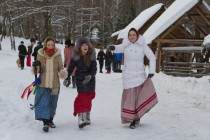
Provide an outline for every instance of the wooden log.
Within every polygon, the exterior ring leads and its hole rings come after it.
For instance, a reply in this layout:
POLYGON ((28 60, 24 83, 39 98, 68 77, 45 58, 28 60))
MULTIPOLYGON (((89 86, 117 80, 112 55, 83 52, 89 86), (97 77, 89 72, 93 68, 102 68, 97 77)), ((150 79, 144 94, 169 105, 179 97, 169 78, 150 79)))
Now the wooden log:
MULTIPOLYGON (((207 68, 201 67, 187 67, 173 66, 164 66, 163 69, 179 69, 192 70, 190 69, 195 70, 204 70, 207 68)), ((209 68, 210 68, 210 67, 209 66, 209 68)))
POLYGON ((199 77, 210 75, 208 74, 195 74, 189 73, 191 74, 186 73, 176 72, 163 72, 168 75, 179 76, 183 76, 188 77, 186 76, 201 78, 199 77))
POLYGON ((157 70, 156 70, 158 74, 160 72, 161 62, 161 43, 159 42, 157 42, 157 70))
POLYGON ((187 65, 185 66, 189 65, 202 66, 206 66, 210 67, 210 63, 199 63, 185 62, 164 62, 164 64, 175 65, 187 65))
POLYGON ((157 43, 158 42, 164 43, 179 44, 190 44, 188 43, 195 45, 201 45, 203 42, 203 40, 197 39, 156 39, 153 41, 157 43))

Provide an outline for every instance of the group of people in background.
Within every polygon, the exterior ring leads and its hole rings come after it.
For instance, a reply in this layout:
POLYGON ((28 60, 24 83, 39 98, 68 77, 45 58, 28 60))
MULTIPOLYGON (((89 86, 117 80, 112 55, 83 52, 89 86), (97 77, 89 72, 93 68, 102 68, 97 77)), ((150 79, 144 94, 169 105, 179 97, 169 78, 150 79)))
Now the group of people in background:
POLYGON ((34 58, 35 61, 37 57, 38 50, 43 47, 41 42, 38 42, 36 47, 34 49, 35 40, 33 39, 30 40, 31 44, 26 48, 25 44, 24 46, 24 41, 21 41, 19 46, 18 47, 19 55, 18 53, 19 57, 20 69, 23 70, 25 65, 25 58, 27 58, 26 63, 27 66, 30 67, 31 67, 31 54, 34 58))
POLYGON ((100 68, 99 72, 102 73, 103 73, 104 62, 105 60, 105 68, 107 71, 106 73, 110 74, 112 69, 114 73, 115 72, 122 72, 121 67, 122 57, 122 53, 112 53, 109 48, 106 49, 106 53, 105 53, 103 48, 102 47, 98 53, 97 58, 97 59, 99 63, 99 68, 100 68))
MULTIPOLYGON (((38 69, 41 82, 35 96, 35 101, 34 105, 35 111, 35 119, 38 120, 43 121, 43 131, 48 132, 50 128, 55 128, 56 126, 53 121, 56 113, 58 99, 60 92, 60 82, 59 78, 64 79, 63 85, 67 87, 71 84, 71 80, 72 78, 73 88, 77 88, 78 94, 74 102, 74 116, 78 116, 78 127, 81 128, 91 124, 90 117, 92 105, 92 100, 96 97, 95 85, 96 87, 97 60, 99 61, 100 69, 99 73, 103 73, 102 68, 103 70, 104 60, 107 73, 111 73, 111 62, 115 65, 113 70, 121 70, 122 53, 124 53, 123 85, 123 89, 121 109, 121 117, 122 123, 130 123, 130 128, 134 129, 139 122, 141 117, 153 107, 157 103, 156 101, 149 99, 142 103, 145 99, 142 95, 142 90, 145 86, 149 86, 145 82, 148 78, 152 78, 155 72, 156 63, 155 56, 151 50, 146 44, 144 40, 133 27, 128 33, 128 37, 124 39, 123 44, 108 47, 105 54, 104 49, 100 49, 96 59, 96 52, 91 43, 89 38, 85 37, 81 37, 77 41, 75 46, 70 40, 66 40, 64 52, 64 61, 62 61, 61 50, 55 46, 55 39, 49 36, 45 39, 43 47, 38 43, 37 47, 34 48, 33 56, 35 61, 39 61, 40 66, 32 66, 32 72, 38 69), (144 58, 145 54, 150 61, 150 69, 148 77, 145 72, 144 58), (141 110, 142 104, 146 106, 142 112, 141 110), (114 54, 110 52, 114 50, 114 54)), ((19 57, 24 61, 25 55, 31 55, 31 52, 27 52, 26 47, 22 43, 19 47, 19 57)), ((156 93, 152 90, 153 99, 156 97, 156 93)), ((20 68, 24 67, 24 63, 20 68)))

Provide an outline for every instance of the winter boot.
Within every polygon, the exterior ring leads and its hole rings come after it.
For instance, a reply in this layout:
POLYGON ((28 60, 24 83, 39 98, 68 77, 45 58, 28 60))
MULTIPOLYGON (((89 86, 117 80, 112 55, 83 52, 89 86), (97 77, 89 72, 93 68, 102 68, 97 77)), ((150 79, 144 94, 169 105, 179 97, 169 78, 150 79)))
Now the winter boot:
POLYGON ((52 116, 49 121, 49 127, 52 128, 56 128, 56 126, 53 121, 53 120, 52 116))
POLYGON ((135 125, 139 125, 140 123, 140 118, 139 118, 135 120, 135 125))
POLYGON ((107 70, 107 72, 105 73, 110 74, 111 70, 107 70))
POLYGON ((72 76, 72 80, 73 88, 77 87, 76 86, 76 77, 74 76, 72 76))
POLYGON ((43 120, 43 125, 44 123, 43 130, 44 132, 48 132, 49 130, 49 120, 43 120))
POLYGON ((87 125, 85 121, 86 117, 86 113, 79 113, 78 116, 78 124, 79 128, 82 128, 87 125))
POLYGON ((129 127, 132 129, 135 129, 136 128, 135 121, 132 121, 129 127))
POLYGON ((90 117, 90 112, 86 112, 86 120, 85 120, 87 125, 90 125, 91 124, 90 117))

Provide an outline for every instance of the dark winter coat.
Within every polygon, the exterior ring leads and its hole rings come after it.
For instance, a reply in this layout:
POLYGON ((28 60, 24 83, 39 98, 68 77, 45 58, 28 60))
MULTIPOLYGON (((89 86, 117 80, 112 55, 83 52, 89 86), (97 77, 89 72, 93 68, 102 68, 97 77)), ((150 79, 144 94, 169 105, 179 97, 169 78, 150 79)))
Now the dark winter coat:
POLYGON ((24 45, 20 45, 18 46, 19 56, 26 56, 27 54, 27 50, 25 46, 24 45))
POLYGON ((106 52, 106 61, 112 61, 113 57, 112 52, 108 50, 106 52))
POLYGON ((95 77, 97 69, 96 56, 95 50, 92 46, 88 38, 85 38, 83 37, 79 39, 75 47, 74 52, 73 58, 71 60, 68 70, 68 76, 69 78, 75 67, 77 67, 75 75, 76 77, 76 81, 77 89, 78 93, 88 93, 95 92, 95 77), (79 55, 78 50, 79 52, 80 46, 84 43, 85 43, 90 47, 94 50, 93 51, 90 57, 90 66, 88 67, 85 65, 83 57, 79 55), (85 81, 85 76, 89 76, 87 75, 91 75, 91 79, 87 84, 83 84, 84 79, 85 81))
POLYGON ((106 53, 106 57, 105 62, 106 70, 110 70, 111 69, 111 65, 113 58, 112 52, 109 50, 107 50, 106 53))
POLYGON ((40 44, 38 44, 34 49, 32 56, 34 56, 35 60, 36 60, 39 48, 40 49, 44 47, 40 44))
POLYGON ((105 58, 105 53, 103 51, 99 51, 97 58, 98 61, 103 61, 105 58))
POLYGON ((32 53, 33 45, 29 45, 31 46, 28 46, 28 55, 31 55, 32 53))

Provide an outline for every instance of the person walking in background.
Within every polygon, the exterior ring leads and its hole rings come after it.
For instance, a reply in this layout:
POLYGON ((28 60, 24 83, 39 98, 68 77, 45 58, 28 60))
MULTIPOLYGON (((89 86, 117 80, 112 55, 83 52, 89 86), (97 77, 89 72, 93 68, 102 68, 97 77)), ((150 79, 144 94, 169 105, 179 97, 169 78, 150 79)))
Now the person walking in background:
POLYGON ((116 65, 115 63, 115 68, 114 72, 122 72, 121 68, 122 54, 123 53, 116 53, 115 55, 115 59, 116 63, 115 61, 116 65))
POLYGON ((131 28, 128 33, 128 37, 124 38, 123 43, 119 45, 109 46, 110 50, 112 50, 116 53, 124 53, 124 63, 123 76, 122 74, 123 80, 123 91, 121 105, 121 119, 122 123, 130 123, 130 128, 133 129, 136 127, 136 124, 139 124, 140 118, 154 106, 157 102, 156 94, 154 90, 151 89, 152 85, 151 80, 147 78, 152 78, 155 72, 156 68, 156 59, 154 54, 145 42, 143 37, 139 35, 137 30, 135 28, 131 28), (146 75, 144 61, 144 56, 146 55, 150 62, 150 68, 148 77, 146 78, 146 75), (141 89, 146 89, 147 93, 143 90, 141 89))
POLYGON ((105 61, 105 65, 107 72, 106 73, 110 74, 111 72, 111 65, 113 57, 112 53, 109 48, 107 48, 106 53, 105 61))
POLYGON ((24 68, 24 61, 27 54, 27 50, 25 46, 23 41, 21 41, 19 47, 18 45, 19 57, 21 65, 21 70, 25 69, 24 68))
MULTIPOLYGON (((66 40, 65 42, 64 57, 64 68, 66 68, 68 70, 71 60, 73 56, 74 50, 74 43, 71 43, 71 40, 66 40)), ((76 69, 75 68, 71 75, 72 77, 72 80, 73 88, 77 87, 76 86, 76 82, 75 73, 76 69)), ((67 87, 72 83, 70 82, 71 78, 70 77, 69 81, 65 81, 65 84, 63 84, 67 87)))
MULTIPOLYGON (((53 121, 54 117, 56 113, 58 98, 60 91, 60 82, 59 77, 64 80, 67 76, 67 71, 64 69, 62 60, 61 55, 61 51, 59 48, 55 47, 55 39, 51 37, 47 37, 44 42, 44 48, 40 49, 39 50, 37 56, 37 61, 40 62, 41 68, 38 67, 37 70, 40 74, 41 83, 38 88, 35 97, 35 101, 34 105, 35 111, 35 119, 38 120, 43 121, 44 127, 43 125, 43 130, 48 133, 49 127, 54 128, 56 127, 53 121)), ((35 71, 34 67, 32 70, 35 71)))
POLYGON ((101 48, 97 56, 97 60, 99 61, 100 69, 100 73, 103 73, 102 69, 103 69, 104 62, 105 56, 105 52, 104 54, 103 48, 101 48))
POLYGON ((28 47, 28 54, 27 59, 27 63, 26 63, 28 67, 31 67, 31 56, 33 48, 34 43, 32 41, 31 43, 28 47))
POLYGON ((97 70, 96 55, 95 50, 90 42, 89 38, 83 37, 82 37, 78 39, 78 40, 75 47, 74 54, 68 69, 68 76, 66 80, 67 80, 71 77, 70 76, 76 67, 76 82, 78 94, 74 102, 74 111, 73 115, 76 116, 78 113, 78 124, 79 128, 82 128, 87 125, 90 125, 90 114, 92 103, 92 101, 95 97, 95 81, 96 83, 95 77, 97 70))
POLYGON ((32 55, 33 57, 34 55, 34 61, 38 60, 37 59, 38 50, 42 48, 43 48, 42 43, 40 42, 38 42, 36 47, 35 47, 33 52, 32 55))

